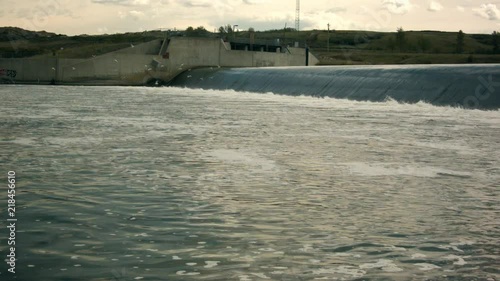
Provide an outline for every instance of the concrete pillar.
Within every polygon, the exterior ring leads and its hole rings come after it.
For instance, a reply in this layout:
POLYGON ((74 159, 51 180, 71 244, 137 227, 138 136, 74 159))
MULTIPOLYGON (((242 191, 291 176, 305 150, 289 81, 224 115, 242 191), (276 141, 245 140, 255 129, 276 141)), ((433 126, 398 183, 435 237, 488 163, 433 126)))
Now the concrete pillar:
POLYGON ((279 46, 276 50, 276 53, 281 53, 281 49, 279 46))
POLYGON ((260 50, 260 52, 264 52, 264 47, 261 47, 260 50))

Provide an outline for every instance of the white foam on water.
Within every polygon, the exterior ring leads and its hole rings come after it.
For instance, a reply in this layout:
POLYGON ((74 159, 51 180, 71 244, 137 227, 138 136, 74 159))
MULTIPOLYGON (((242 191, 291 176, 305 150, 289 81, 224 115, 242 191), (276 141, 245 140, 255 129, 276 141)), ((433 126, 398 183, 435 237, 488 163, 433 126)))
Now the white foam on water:
POLYGON ((417 253, 412 255, 411 256, 412 259, 417 259, 426 258, 427 256, 425 254, 417 253))
POLYGON ((263 279, 271 279, 271 278, 262 273, 250 273, 250 274, 260 278, 263 279))
POLYGON ((177 271, 176 273, 177 275, 188 276, 192 276, 199 275, 202 273, 197 272, 193 272, 181 271, 177 271))
POLYGON ((467 264, 467 263, 464 259, 464 258, 468 258, 471 256, 461 256, 453 255, 449 255, 443 258, 445 259, 454 261, 453 264, 456 265, 462 266, 467 264))
POLYGON ((432 178, 444 175, 467 177, 472 176, 472 174, 467 172, 455 171, 438 167, 410 165, 403 163, 396 164, 378 163, 372 163, 352 162, 350 163, 341 163, 338 165, 347 167, 351 173, 363 176, 402 176, 427 177, 432 178))
MULTIPOLYGON (((168 87, 168 95, 181 95, 179 96, 192 95, 202 97, 207 97, 217 99, 229 99, 242 101, 253 101, 274 102, 287 105, 296 105, 320 108, 343 109, 354 109, 362 111, 368 110, 375 111, 408 113, 413 112, 425 113, 429 116, 447 116, 452 115, 463 118, 470 118, 470 116, 475 116, 488 117, 487 120, 493 118, 500 122, 499 110, 493 110, 487 111, 467 109, 458 107, 444 106, 436 106, 422 101, 413 104, 397 102, 395 99, 389 98, 381 102, 357 101, 345 99, 340 99, 328 97, 321 98, 303 95, 297 96, 275 94, 271 92, 265 93, 239 92, 232 90, 208 90, 168 87)), ((166 94, 164 89, 158 88, 153 94, 166 94)), ((494 124, 500 124, 498 123, 489 121, 494 124)))
POLYGON ((415 265, 419 267, 419 270, 423 271, 427 271, 434 270, 442 268, 438 266, 433 264, 427 263, 416 263, 415 265))
POLYGON ((41 143, 34 138, 30 138, 16 137, 16 138, 12 140, 2 141, 3 142, 7 142, 21 145, 30 146, 41 144, 41 143))
POLYGON ((381 259, 374 263, 366 263, 359 266, 362 269, 380 269, 386 272, 400 272, 404 270, 398 267, 394 264, 394 261, 385 259, 381 259))
POLYGON ((328 275, 337 274, 348 275, 353 278, 359 278, 363 277, 366 273, 366 271, 359 268, 356 268, 352 266, 347 266, 343 265, 338 267, 332 268, 326 268, 316 269, 312 271, 313 274, 318 275, 323 275, 327 274, 328 275))
POLYGON ((47 137, 42 140, 42 142, 47 143, 51 145, 58 145, 62 146, 79 145, 77 146, 86 145, 93 145, 101 143, 104 139, 105 138, 92 137, 86 136, 88 137, 70 137, 66 138, 62 137, 47 137))
POLYGON ((276 250, 272 248, 259 248, 259 251, 268 252, 273 252, 276 250))
POLYGON ((217 149, 205 153, 205 157, 211 157, 228 164, 239 164, 251 167, 256 170, 269 171, 273 171, 277 169, 277 165, 271 160, 261 157, 250 152, 243 151, 231 149, 217 149))
POLYGON ((206 265, 205 264, 204 268, 213 268, 217 266, 219 266, 217 265, 221 262, 219 261, 205 261, 206 265))

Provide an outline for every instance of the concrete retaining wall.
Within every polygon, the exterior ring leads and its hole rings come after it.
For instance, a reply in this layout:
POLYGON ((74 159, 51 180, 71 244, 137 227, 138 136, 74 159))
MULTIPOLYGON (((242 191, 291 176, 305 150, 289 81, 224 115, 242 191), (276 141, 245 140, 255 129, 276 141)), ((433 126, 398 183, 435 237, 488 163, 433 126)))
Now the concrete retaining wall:
MULTIPOLYGON (((219 39, 209 38, 197 38, 175 37, 168 40, 168 45, 161 40, 155 40, 92 58, 86 59, 60 59, 56 57, 50 57, 39 59, 0 59, 0 81, 16 83, 49 83, 54 82, 60 84, 98 84, 141 85, 153 79, 170 80, 180 73, 193 68, 202 67, 253 67, 276 66, 305 66, 305 49, 291 48, 290 53, 277 53, 242 51, 231 50, 230 44, 219 39)), ((310 65, 314 65, 317 61, 311 54, 310 65)))

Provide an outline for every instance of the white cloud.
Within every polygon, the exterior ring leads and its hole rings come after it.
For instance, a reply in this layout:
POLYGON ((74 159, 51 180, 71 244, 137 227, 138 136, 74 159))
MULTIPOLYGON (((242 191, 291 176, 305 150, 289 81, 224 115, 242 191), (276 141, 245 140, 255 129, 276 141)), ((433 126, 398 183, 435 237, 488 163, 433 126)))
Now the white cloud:
POLYGON ((325 12, 329 13, 333 13, 333 14, 345 12, 347 11, 347 8, 345 7, 336 7, 329 9, 325 12))
POLYGON ((93 3, 102 4, 111 4, 127 6, 147 6, 151 4, 150 1, 151 0, 92 0, 93 3))
POLYGON ((441 11, 443 8, 443 7, 439 2, 432 0, 431 0, 429 4, 428 11, 435 12, 441 11))
POLYGON ((243 0, 243 3, 250 5, 252 5, 261 4, 266 2, 266 0, 243 0))
POLYGON ((414 5, 409 1, 411 0, 382 0, 382 5, 390 12, 394 14, 405 14, 409 12, 413 7, 414 5))
POLYGON ((136 21, 141 19, 145 16, 144 12, 134 10, 130 10, 132 11, 124 12, 119 11, 118 14, 120 19, 131 19, 136 21))
POLYGON ((479 16, 490 20, 499 20, 500 18, 500 11, 495 4, 483 4, 478 8, 472 10, 479 16))
POLYGON ((128 12, 129 15, 132 19, 137 20, 141 19, 141 18, 146 15, 143 12, 139 11, 132 10, 128 12))
POLYGON ((465 12, 465 8, 462 6, 458 6, 456 7, 459 12, 465 12))
POLYGON ((131 5, 140 6, 145 6, 150 5, 150 0, 133 0, 132 2, 131 0, 131 5))
POLYGON ((191 0, 187 1, 182 1, 179 3, 185 7, 191 8, 200 7, 206 8, 212 6, 211 1, 205 0, 196 0, 192 1, 191 0))

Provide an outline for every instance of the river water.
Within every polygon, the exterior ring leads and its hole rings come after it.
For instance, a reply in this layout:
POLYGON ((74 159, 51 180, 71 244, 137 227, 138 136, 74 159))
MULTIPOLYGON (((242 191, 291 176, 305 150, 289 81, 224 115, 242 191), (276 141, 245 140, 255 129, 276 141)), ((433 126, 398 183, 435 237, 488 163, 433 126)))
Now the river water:
POLYGON ((2 280, 399 280, 500 280, 500 112, 438 107, 423 103, 408 105, 389 100, 379 103, 317 98, 174 88, 2 86, 0 90, 0 170, 2 174, 2 229, 0 249, 4 259, 7 253, 6 204, 7 171, 15 170, 17 182, 16 275, 7 272, 7 263, 0 264, 2 280))

